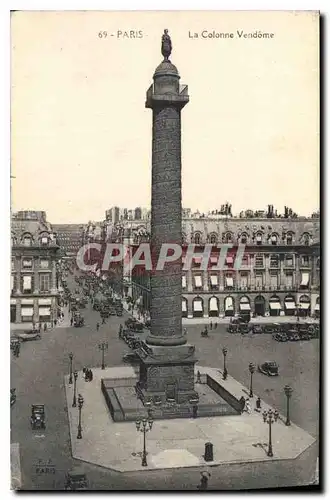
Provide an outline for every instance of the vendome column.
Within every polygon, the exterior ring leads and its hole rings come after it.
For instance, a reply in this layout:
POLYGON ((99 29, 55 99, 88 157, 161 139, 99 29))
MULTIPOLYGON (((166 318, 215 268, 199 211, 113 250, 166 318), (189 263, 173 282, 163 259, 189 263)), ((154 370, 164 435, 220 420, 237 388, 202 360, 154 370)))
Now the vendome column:
POLYGON ((165 243, 182 245, 181 162, 181 110, 189 102, 188 87, 179 83, 180 77, 177 69, 169 59, 172 48, 171 40, 166 29, 162 38, 162 54, 165 58, 156 69, 153 78, 154 82, 147 92, 146 107, 152 110, 153 115, 152 128, 152 188, 151 211, 151 250, 153 265, 151 277, 151 334, 147 339, 148 351, 140 354, 140 379, 137 385, 138 392, 143 400, 165 401, 174 399, 178 403, 185 403, 194 396, 194 364, 196 360, 194 356, 195 347, 187 344, 187 340, 182 331, 182 265, 181 256, 177 261, 165 265, 163 270, 155 270, 161 246, 165 243))

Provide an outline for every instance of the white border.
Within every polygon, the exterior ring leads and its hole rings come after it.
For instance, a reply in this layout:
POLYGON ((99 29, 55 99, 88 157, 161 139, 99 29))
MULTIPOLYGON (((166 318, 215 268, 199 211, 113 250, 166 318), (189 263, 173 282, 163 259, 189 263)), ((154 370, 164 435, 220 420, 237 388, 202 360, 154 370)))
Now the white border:
MULTIPOLYGON (((157 3, 149 1, 119 0, 78 0, 47 0, 18 0, 16 1, 1 1, 0 6, 0 19, 1 53, 0 57, 1 73, 0 83, 1 95, 0 108, 1 130, 0 137, 1 143, 2 163, 0 171, 1 179, 1 208, 0 212, 1 232, 3 239, 1 247, 2 264, 0 271, 2 279, 1 296, 0 302, 2 327, 1 338, 5 355, 5 364, 2 368, 2 373, 6 373, 8 381, 9 369, 8 327, 9 317, 9 279, 10 251, 9 244, 10 240, 9 193, 10 143, 9 125, 10 121, 10 35, 9 14, 10 10, 269 10, 319 10, 326 16, 329 11, 329 2, 325 0, 315 1, 270 0, 266 3, 261 1, 254 1, 250 2, 233 0, 213 1, 209 0, 185 2, 181 0, 169 0, 157 3)), ((8 437, 9 425, 9 384, 5 378, 1 382, 1 400, 3 404, 0 414, 0 431, 3 435, 1 442, 7 444, 8 448, 1 446, 0 461, 1 472, 8 471, 6 478, 2 475, 1 486, 1 498, 7 498, 13 494, 7 490, 10 483, 10 470, 8 460, 9 454, 9 442, 8 437)), ((323 162, 323 182, 324 196, 323 215, 325 235, 324 241, 329 249, 330 237, 329 227, 330 221, 329 209, 326 196, 329 191, 328 163, 324 157, 323 162)), ((325 343, 327 328, 323 329, 324 372, 326 376, 323 383, 328 389, 329 385, 328 376, 329 372, 326 368, 329 352, 329 343, 325 343)), ((328 69, 325 65, 326 55, 329 59, 329 37, 326 32, 326 41, 323 49, 324 53, 324 93, 329 85, 328 69)), ((323 256, 323 279, 328 285, 329 277, 329 270, 326 262, 326 251, 323 256)), ((323 102, 325 119, 329 117, 329 102, 324 94, 323 102)), ((325 145, 330 143, 329 128, 323 131, 325 145)), ((324 422, 328 414, 328 401, 322 401, 325 406, 324 422)), ((329 447, 329 431, 326 435, 325 449, 329 447)), ((326 311, 326 298, 323 297, 323 307, 326 311)), ((319 434, 322 440, 322 429, 319 434)), ((91 498, 97 494, 90 494, 91 498)), ((327 315, 325 319, 328 324, 327 315)))

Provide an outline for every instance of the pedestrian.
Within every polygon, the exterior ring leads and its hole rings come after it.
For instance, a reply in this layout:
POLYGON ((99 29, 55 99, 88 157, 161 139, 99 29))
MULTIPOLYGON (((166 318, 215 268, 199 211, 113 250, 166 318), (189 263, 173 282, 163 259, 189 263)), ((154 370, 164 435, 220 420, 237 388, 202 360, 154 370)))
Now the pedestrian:
POLYGON ((251 412, 251 407, 249 399, 247 398, 245 401, 245 406, 244 410, 248 413, 250 414, 251 412))
POLYGON ((261 399, 259 396, 256 401, 256 406, 255 411, 260 412, 261 412, 261 399))
POLYGON ((97 322, 96 327, 97 331, 99 331, 99 326, 100 328, 99 322, 97 322))
POLYGON ((102 317, 102 324, 105 324, 106 323, 105 318, 106 317, 102 317))
POLYGON ((55 317, 54 321, 54 325, 57 326, 57 320, 55 317))
POLYGON ((218 324, 216 323, 218 322, 215 322, 214 327, 214 329, 217 329, 218 324))
POLYGON ((47 323, 44 323, 43 328, 45 333, 47 330, 47 323))
POLYGON ((51 328, 55 327, 54 326, 54 321, 52 318, 51 323, 51 328))
POLYGON ((73 317, 71 317, 70 321, 70 325, 72 328, 73 324, 73 317))
POLYGON ((211 320, 210 322, 210 330, 212 330, 213 325, 211 320))

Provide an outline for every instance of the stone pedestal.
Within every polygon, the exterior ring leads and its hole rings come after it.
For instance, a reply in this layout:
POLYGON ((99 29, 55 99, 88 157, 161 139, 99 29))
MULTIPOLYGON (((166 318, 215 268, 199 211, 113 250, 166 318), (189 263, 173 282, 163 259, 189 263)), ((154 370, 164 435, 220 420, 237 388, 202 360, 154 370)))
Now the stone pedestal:
POLYGON ((196 362, 194 346, 187 344, 186 345, 167 347, 169 346, 146 346, 139 350, 140 361, 140 376, 136 387, 138 396, 143 402, 152 401, 154 405, 168 403, 182 404, 188 403, 195 397, 194 382, 194 366, 196 362))

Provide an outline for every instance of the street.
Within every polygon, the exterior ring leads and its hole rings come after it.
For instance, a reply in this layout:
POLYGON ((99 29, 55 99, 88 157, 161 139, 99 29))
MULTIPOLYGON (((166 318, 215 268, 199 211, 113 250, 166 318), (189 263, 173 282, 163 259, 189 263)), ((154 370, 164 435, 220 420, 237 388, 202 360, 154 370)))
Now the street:
MULTIPOLYGON (((108 341, 109 349, 105 354, 105 365, 114 366, 122 364, 121 356, 129 350, 125 343, 118 339, 119 325, 129 317, 124 311, 123 317, 112 316, 96 331, 97 320, 101 323, 99 314, 88 305, 82 312, 87 323, 83 328, 59 327, 44 334, 40 341, 23 343, 19 358, 11 357, 11 387, 16 387, 17 400, 12 409, 11 442, 20 444, 22 489, 63 489, 66 472, 75 465, 82 466, 88 478, 90 489, 147 489, 145 474, 121 474, 72 459, 63 382, 63 375, 69 372, 69 351, 74 353, 73 368, 79 370, 85 367, 101 366, 101 353, 97 346, 99 341, 108 341), (42 431, 32 431, 30 425, 31 404, 45 404, 46 429, 42 431), (36 465, 39 460, 43 462, 50 461, 55 468, 55 473, 36 473, 36 465)), ((316 437, 318 430, 318 393, 319 341, 280 343, 273 340, 270 335, 243 336, 238 334, 227 334, 224 326, 210 333, 209 338, 200 338, 201 327, 188 325, 188 341, 196 345, 198 364, 207 366, 223 368, 222 347, 228 347, 227 369, 232 376, 247 386, 249 382, 248 362, 260 363, 271 359, 279 363, 280 377, 270 378, 256 372, 253 379, 254 392, 267 402, 273 404, 280 412, 285 413, 286 403, 283 391, 284 384, 290 384, 294 390, 291 403, 291 417, 294 422, 316 437)), ((195 489, 199 481, 199 472, 186 470, 178 474, 168 472, 162 475, 158 489, 195 489)), ((79 385, 86 383, 79 378, 76 385, 79 394, 79 385)), ((153 472, 152 479, 154 485, 158 477, 153 472)), ((72 282, 69 287, 76 287, 72 282)))

